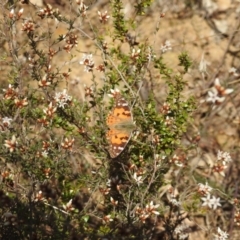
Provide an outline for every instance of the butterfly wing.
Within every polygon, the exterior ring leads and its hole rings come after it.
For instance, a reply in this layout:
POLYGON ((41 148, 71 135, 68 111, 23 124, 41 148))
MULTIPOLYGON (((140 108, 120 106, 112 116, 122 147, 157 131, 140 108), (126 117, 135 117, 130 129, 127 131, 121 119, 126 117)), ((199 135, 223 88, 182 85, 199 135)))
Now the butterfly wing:
POLYGON ((116 100, 116 104, 111 113, 108 115, 107 120, 107 124, 109 128, 108 132, 107 133, 107 139, 109 143, 109 151, 111 158, 115 158, 121 154, 121 153, 125 148, 131 137, 134 125, 133 124, 133 119, 132 115, 131 110, 127 102, 123 97, 119 96, 116 100))

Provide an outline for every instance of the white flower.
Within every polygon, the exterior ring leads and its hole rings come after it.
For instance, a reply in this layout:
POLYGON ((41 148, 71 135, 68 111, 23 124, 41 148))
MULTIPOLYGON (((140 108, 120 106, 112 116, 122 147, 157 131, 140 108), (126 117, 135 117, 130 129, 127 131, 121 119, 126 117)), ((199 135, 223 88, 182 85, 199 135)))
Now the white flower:
POLYGON ((217 77, 214 82, 214 87, 217 91, 220 96, 224 96, 229 94, 233 92, 233 89, 227 89, 223 87, 220 83, 219 79, 217 77))
POLYGON ((198 192, 204 195, 209 194, 212 190, 212 189, 208 184, 206 181, 205 185, 201 183, 198 184, 198 192))
POLYGON ((136 171, 132 177, 133 177, 133 178, 136 182, 138 186, 143 183, 142 176, 137 176, 137 175, 136 171))
POLYGON ((149 46, 148 48, 148 51, 147 58, 149 61, 149 62, 156 58, 156 55, 154 55, 152 50, 149 46))
POLYGON ((9 83, 8 89, 3 89, 4 95, 4 99, 12 99, 16 97, 18 93, 19 89, 17 88, 12 88, 14 87, 10 84, 9 83))
POLYGON ((161 46, 161 49, 162 53, 166 53, 164 52, 168 51, 172 50, 171 43, 169 40, 164 41, 166 42, 161 46))
POLYGON ((174 206, 178 207, 181 206, 181 202, 179 200, 178 202, 176 198, 171 198, 170 201, 170 203, 174 206))
POLYGON ((92 54, 83 54, 82 60, 78 63, 85 66, 84 69, 84 71, 89 72, 93 71, 94 66, 94 62, 92 56, 92 54))
POLYGON ((176 153, 169 161, 171 162, 169 163, 174 163, 175 165, 179 167, 183 167, 185 163, 185 159, 186 161, 185 157, 181 156, 177 156, 176 153))
POLYGON ((228 236, 229 234, 223 231, 218 227, 218 231, 217 229, 218 234, 214 235, 214 240, 224 240, 228 239, 228 236))
POLYGON ((45 199, 43 196, 43 195, 42 191, 38 191, 38 194, 37 192, 34 200, 36 202, 40 201, 44 201, 45 199))
POLYGON ((114 220, 111 218, 111 215, 107 215, 102 218, 104 219, 102 219, 104 224, 106 224, 114 220))
POLYGON ((138 49, 137 52, 135 48, 132 49, 131 58, 135 60, 139 58, 139 55, 141 51, 141 49, 138 49))
POLYGON ((152 200, 150 203, 151 204, 147 204, 145 210, 146 212, 156 214, 154 215, 159 215, 160 213, 154 209, 157 209, 159 206, 159 204, 154 205, 152 200))
POLYGON ((45 151, 42 151, 41 155, 43 156, 41 157, 47 158, 48 154, 47 150, 43 150, 45 151))
POLYGON ((18 17, 19 19, 22 15, 24 10, 25 9, 21 8, 18 13, 18 15, 17 13, 18 17))
POLYGON ((111 203, 115 206, 118 205, 118 201, 114 200, 111 196, 110 199, 111 203))
POLYGON ((3 116, 2 121, 3 125, 9 127, 11 123, 12 120, 13 122, 13 119, 12 118, 4 117, 3 116))
POLYGON ((72 205, 72 199, 71 198, 67 204, 65 204, 67 205, 63 204, 63 209, 68 212, 73 211, 75 209, 72 205))
POLYGON ((107 95, 111 98, 117 98, 115 97, 119 96, 120 92, 119 89, 110 89, 110 91, 111 93, 107 95))
POLYGON ((214 210, 219 206, 221 206, 220 202, 220 198, 216 198, 214 195, 211 199, 211 195, 209 194, 205 197, 201 198, 201 199, 203 202, 202 206, 207 206, 212 209, 214 210))
POLYGON ((56 101, 59 108, 64 108, 66 104, 72 100, 72 97, 67 94, 66 92, 67 90, 65 89, 61 92, 56 93, 54 98, 56 101))
POLYGON ((210 207, 214 210, 216 210, 217 207, 222 205, 220 203, 220 198, 216 198, 214 195, 211 200, 211 203, 212 207, 210 207))
POLYGON ((16 149, 17 143, 15 135, 13 135, 11 139, 12 140, 5 140, 5 142, 4 146, 8 148, 10 152, 12 152, 16 149))
POLYGON ((212 208, 211 195, 209 194, 205 197, 201 198, 201 199, 203 202, 202 206, 209 206, 207 207, 212 208))
POLYGON ((79 11, 84 18, 86 16, 86 12, 88 8, 89 7, 85 5, 83 0, 76 0, 76 2, 79 6, 79 11))
POLYGON ((104 12, 106 13, 100 13, 102 12, 98 11, 99 19, 101 23, 106 23, 107 21, 110 17, 107 13, 107 11, 104 12))
POLYGON ((212 102, 210 103, 217 104, 222 103, 225 99, 225 97, 219 97, 218 95, 218 91, 214 88, 213 87, 212 91, 208 91, 208 96, 206 100, 208 102, 212 102))
POLYGON ((222 161, 225 165, 226 164, 232 161, 232 159, 229 153, 228 152, 224 152, 219 150, 217 156, 218 161, 222 161))
POLYGON ((214 82, 214 85, 210 91, 208 91, 208 96, 206 100, 208 102, 212 102, 214 104, 218 104, 222 103, 225 99, 225 96, 228 95, 233 92, 233 89, 227 89, 221 85, 219 80, 217 77, 214 82))

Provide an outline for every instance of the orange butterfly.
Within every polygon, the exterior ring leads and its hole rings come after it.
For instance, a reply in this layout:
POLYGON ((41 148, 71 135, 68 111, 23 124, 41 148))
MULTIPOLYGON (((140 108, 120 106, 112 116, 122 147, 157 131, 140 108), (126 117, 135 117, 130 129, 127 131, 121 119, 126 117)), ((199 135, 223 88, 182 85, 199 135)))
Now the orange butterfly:
POLYGON ((115 101, 115 105, 111 112, 108 116, 106 122, 107 125, 109 129, 106 135, 109 145, 109 151, 111 158, 115 158, 119 156, 125 148, 127 145, 130 139, 135 126, 133 122, 133 118, 132 113, 127 101, 122 97, 119 91, 120 90, 111 90, 112 94, 110 96, 114 97, 115 101))

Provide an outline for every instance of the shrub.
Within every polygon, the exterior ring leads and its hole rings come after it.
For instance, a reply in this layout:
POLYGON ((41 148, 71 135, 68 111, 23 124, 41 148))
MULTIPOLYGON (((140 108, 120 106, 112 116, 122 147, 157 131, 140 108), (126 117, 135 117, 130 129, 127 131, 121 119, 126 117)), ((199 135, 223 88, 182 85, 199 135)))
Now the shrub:
MULTIPOLYGON (((1 239, 183 239, 188 237, 187 233, 201 230, 196 225, 191 228, 186 222, 200 214, 207 215, 206 207, 214 210, 220 206, 220 198, 209 195, 213 192, 224 198, 224 190, 213 181, 208 186, 208 181, 192 162, 201 136, 192 128, 199 99, 185 92, 188 83, 185 77, 194 63, 187 51, 183 51, 178 55, 179 69, 175 69, 168 62, 165 53, 172 49, 169 40, 156 50, 144 35, 137 39, 133 33, 141 19, 145 17, 151 1, 145 0, 135 4, 135 18, 127 19, 122 11, 124 6, 121 0, 112 0, 108 7, 110 11, 98 11, 98 21, 91 20, 91 8, 86 6, 83 1, 67 2, 65 6, 70 11, 62 12, 49 4, 42 8, 25 1, 12 3, 12 6, 1 3, 1 10, 4 16, 1 20, 1 38, 5 45, 5 50, 1 52, 2 74, 2 92, 0 110, 1 148, 1 239), (85 85, 75 77, 84 70, 85 85), (89 48, 82 49, 85 41, 89 43, 89 48)), ((205 101, 217 106, 223 103, 232 90, 224 88, 217 78, 205 101)), ((212 167, 212 172, 223 174, 232 157, 227 153, 219 150, 216 163, 212 167)), ((216 237, 228 235, 219 227, 216 237)), ((160 19, 164 18, 164 14, 160 14, 160 19)))

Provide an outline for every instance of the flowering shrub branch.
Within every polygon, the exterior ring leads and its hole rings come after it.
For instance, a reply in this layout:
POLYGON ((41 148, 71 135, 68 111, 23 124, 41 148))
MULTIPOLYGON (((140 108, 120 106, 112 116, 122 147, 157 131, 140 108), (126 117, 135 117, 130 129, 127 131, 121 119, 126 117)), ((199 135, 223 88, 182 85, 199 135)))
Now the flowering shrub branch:
MULTIPOLYGON (((222 210, 224 203, 236 209, 233 219, 236 225, 240 224, 239 199, 229 200, 232 193, 217 182, 226 177, 233 161, 231 153, 224 151, 220 147, 210 156, 200 144, 202 133, 196 132, 193 126, 199 104, 211 105, 216 112, 233 96, 236 91, 217 78, 199 99, 185 92, 188 86, 185 76, 195 67, 188 51, 179 54, 178 63, 183 70, 179 71, 167 63, 168 53, 174 50, 174 45, 167 39, 156 49, 144 35, 144 40, 132 33, 135 29, 139 19, 129 20, 125 15, 123 1, 113 0, 104 10, 98 9, 93 13, 87 1, 78 0, 70 5, 71 12, 61 10, 47 3, 45 7, 36 7, 23 1, 14 3, 10 10, 0 2, 5 18, 1 20, 1 36, 8 44, 5 51, 6 58, 1 61, 7 65, 2 77, 0 113, 0 156, 1 160, 0 197, 2 215, 0 237, 4 239, 10 233, 13 239, 39 239, 46 238, 59 239, 107 239, 187 239, 194 231, 189 222, 197 219, 199 215, 208 216, 222 210), (91 46, 84 49, 85 40, 91 46), (97 21, 91 21, 92 13, 97 21), (120 151, 115 155, 110 153, 120 151), (84 84, 83 78, 88 79, 84 84)), ((220 221, 219 225, 213 224, 211 233, 206 233, 210 239, 227 239, 229 234, 221 229, 227 225, 220 221)), ((142 19, 151 5, 150 0, 142 0, 134 5, 134 15, 142 19)), ((209 67, 202 57, 199 71, 202 77, 209 67)), ((238 79, 239 75, 236 69, 230 69, 229 73, 238 79)), ((161 22, 166 14, 160 13, 161 22)), ((196 231, 201 231, 194 222, 196 231)))

